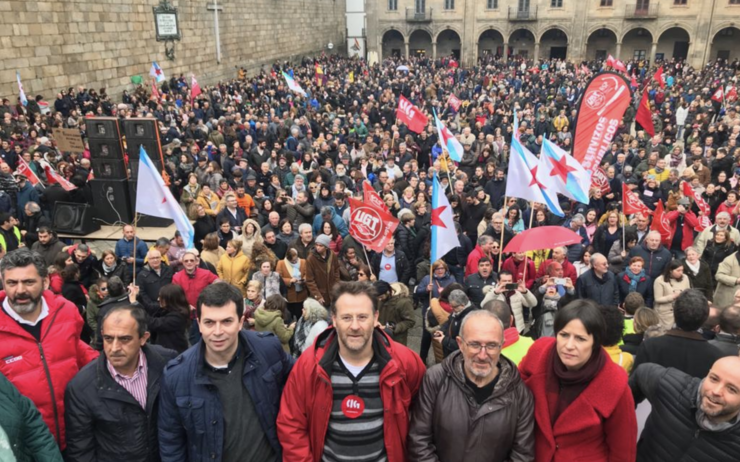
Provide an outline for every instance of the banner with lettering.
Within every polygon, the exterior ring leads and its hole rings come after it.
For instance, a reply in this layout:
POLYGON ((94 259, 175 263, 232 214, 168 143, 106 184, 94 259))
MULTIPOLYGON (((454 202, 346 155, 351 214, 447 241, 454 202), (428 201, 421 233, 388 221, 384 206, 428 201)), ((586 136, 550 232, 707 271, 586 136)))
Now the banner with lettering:
POLYGON ((407 125, 410 130, 416 133, 421 133, 426 127, 428 123, 428 118, 406 98, 401 95, 399 99, 399 103, 396 115, 397 119, 407 125))
POLYGON ((367 248, 380 253, 392 237, 398 225, 399 221, 390 214, 368 203, 350 197, 349 201, 351 210, 349 232, 352 237, 367 248))

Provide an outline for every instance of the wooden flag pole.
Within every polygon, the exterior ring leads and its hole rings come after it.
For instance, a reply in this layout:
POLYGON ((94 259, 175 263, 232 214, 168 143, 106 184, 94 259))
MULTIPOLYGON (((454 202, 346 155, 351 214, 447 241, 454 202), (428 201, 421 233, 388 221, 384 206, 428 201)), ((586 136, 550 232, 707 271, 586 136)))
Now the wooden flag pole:
POLYGON ((137 242, 137 237, 136 235, 138 219, 138 213, 135 213, 134 221, 133 226, 134 230, 133 245, 133 250, 132 254, 133 260, 133 279, 132 281, 135 286, 136 284, 136 264, 137 242))
MULTIPOLYGON (((501 234, 499 252, 500 250, 499 256, 498 271, 500 273, 503 260, 503 256, 504 252, 503 244, 505 231, 505 221, 506 217, 504 216, 503 215, 502 221, 501 234)), ((504 200, 504 208, 507 202, 507 198, 505 195, 504 200)))

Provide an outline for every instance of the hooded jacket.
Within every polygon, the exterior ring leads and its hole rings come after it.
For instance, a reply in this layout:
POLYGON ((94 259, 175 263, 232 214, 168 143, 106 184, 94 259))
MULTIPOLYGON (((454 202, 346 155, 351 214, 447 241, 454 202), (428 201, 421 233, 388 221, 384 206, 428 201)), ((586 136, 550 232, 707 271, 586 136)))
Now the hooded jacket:
MULTIPOLYGON (((81 368, 98 356, 97 352, 80 340, 83 321, 77 309, 71 302, 49 291, 44 291, 43 295, 49 310, 48 316, 41 321, 41 341, 39 342, 6 313, 0 307, 0 359, 0 372, 10 380, 23 395, 31 399, 39 410, 45 422, 62 449, 66 446, 64 418, 64 391, 67 384, 81 368)), ((5 291, 0 291, 0 305, 4 302, 6 295, 5 291)))
MULTIPOLYGON (((283 392, 277 422, 278 436, 283 449, 284 460, 292 462, 319 462, 322 458, 326 433, 332 408, 333 392, 330 373, 333 361, 337 358, 339 348, 335 328, 328 328, 317 339, 314 345, 305 350, 296 363, 283 392)), ((380 365, 380 393, 385 411, 383 426, 384 439, 388 462, 402 462, 406 460, 407 438, 409 426, 409 407, 420 386, 426 368, 417 354, 392 340, 378 328, 374 332, 373 345, 376 360, 380 365)))
POLYGON ((499 377, 491 395, 481 404, 477 403, 465 377, 463 354, 457 350, 441 363, 430 368, 425 375, 412 412, 408 443, 408 457, 409 461, 480 462, 534 461, 534 401, 531 393, 524 383, 515 364, 503 355, 499 357, 499 377))
POLYGON ((281 311, 269 311, 263 308, 259 308, 254 312, 255 326, 255 330, 259 332, 270 332, 276 335, 280 341, 284 350, 290 353, 289 342, 293 334, 294 329, 290 329, 285 325, 281 311))

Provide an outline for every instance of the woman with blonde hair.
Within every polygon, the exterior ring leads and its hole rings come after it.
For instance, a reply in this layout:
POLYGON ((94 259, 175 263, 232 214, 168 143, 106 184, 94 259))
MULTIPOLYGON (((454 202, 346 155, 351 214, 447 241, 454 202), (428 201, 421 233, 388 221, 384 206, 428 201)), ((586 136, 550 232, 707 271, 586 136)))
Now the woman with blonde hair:
POLYGON ((244 328, 250 330, 254 330, 255 323, 254 314, 257 309, 262 307, 265 302, 262 296, 262 284, 258 281, 253 280, 246 283, 246 296, 244 302, 245 305, 244 316, 245 321, 244 328))
POLYGON ((200 258, 204 261, 216 267, 218 266, 221 258, 226 252, 224 248, 220 247, 219 242, 218 234, 214 232, 206 235, 203 241, 203 246, 200 258))
POLYGON ((217 273, 220 279, 231 284, 240 289, 244 297, 246 297, 246 285, 250 264, 249 258, 242 253, 242 243, 241 239, 233 239, 228 242, 224 253, 220 259, 217 266, 217 273))
POLYGON ((294 355, 297 357, 307 349, 312 346, 316 338, 325 330, 329 327, 328 321, 329 317, 327 310, 316 300, 308 297, 303 304, 301 315, 295 327, 294 344, 294 355))

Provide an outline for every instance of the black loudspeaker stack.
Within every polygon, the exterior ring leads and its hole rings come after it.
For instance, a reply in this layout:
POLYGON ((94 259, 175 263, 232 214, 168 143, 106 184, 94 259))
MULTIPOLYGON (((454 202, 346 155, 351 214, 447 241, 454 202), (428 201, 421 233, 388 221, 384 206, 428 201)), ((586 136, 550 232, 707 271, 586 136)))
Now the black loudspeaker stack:
MULTIPOLYGON (((120 119, 108 117, 94 117, 86 120, 94 178, 90 181, 95 209, 95 219, 103 224, 132 223, 135 215, 136 181, 138 174, 140 148, 143 146, 149 157, 160 172, 163 170, 163 160, 157 120, 153 118, 120 119)), ((140 215, 138 222, 141 226, 167 227, 173 220, 163 220, 158 218, 140 215)))
POLYGON ((93 208, 90 204, 56 202, 52 223, 54 230, 62 233, 84 235, 91 233, 100 229, 100 224, 92 220, 93 208))

